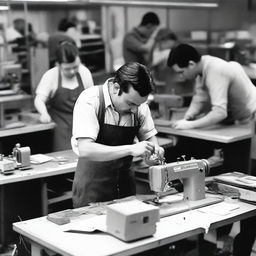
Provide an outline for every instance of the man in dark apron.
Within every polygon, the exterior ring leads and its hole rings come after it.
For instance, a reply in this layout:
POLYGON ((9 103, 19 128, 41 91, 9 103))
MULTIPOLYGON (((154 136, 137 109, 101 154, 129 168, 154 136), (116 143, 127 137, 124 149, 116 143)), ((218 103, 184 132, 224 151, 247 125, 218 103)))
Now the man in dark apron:
POLYGON ((90 71, 84 66, 80 62, 78 51, 75 45, 69 42, 62 42, 59 46, 56 55, 57 66, 47 71, 42 78, 36 91, 35 106, 39 113, 41 122, 46 123, 53 121, 55 122, 56 126, 54 130, 53 143, 53 151, 57 151, 69 149, 72 147, 70 141, 72 134, 72 129, 73 109, 76 101, 81 92, 86 88, 93 86, 92 76, 90 71))
POLYGON ((146 103, 148 96, 152 90, 152 80, 145 66, 135 62, 131 62, 124 65, 116 71, 114 78, 109 80, 102 86, 96 86, 85 91, 80 95, 74 108, 73 131, 72 145, 75 152, 79 153, 79 157, 73 185, 73 203, 74 207, 81 207, 94 202, 102 202, 125 197, 136 194, 135 183, 130 168, 133 156, 142 156, 148 158, 154 153, 163 159, 164 149, 159 146, 155 136, 157 132, 155 129, 148 105, 146 103), (135 137, 140 141, 134 144, 135 137))

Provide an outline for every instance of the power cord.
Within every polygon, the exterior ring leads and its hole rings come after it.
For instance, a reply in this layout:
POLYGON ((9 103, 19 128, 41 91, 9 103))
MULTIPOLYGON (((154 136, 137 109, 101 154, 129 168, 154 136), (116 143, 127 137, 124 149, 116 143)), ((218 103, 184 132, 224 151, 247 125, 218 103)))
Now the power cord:
MULTIPOLYGON (((24 239, 22 235, 19 235, 19 245, 24 247, 26 252, 29 254, 27 255, 31 255, 31 252, 28 248, 24 239)), ((11 256, 15 256, 18 255, 17 244, 16 246, 15 244, 16 248, 15 247, 11 256), (17 254, 12 254, 15 253, 16 253, 17 254), (15 249, 15 252, 14 251, 15 249)), ((21 217, 18 215, 17 216, 20 221, 23 221, 21 217)))

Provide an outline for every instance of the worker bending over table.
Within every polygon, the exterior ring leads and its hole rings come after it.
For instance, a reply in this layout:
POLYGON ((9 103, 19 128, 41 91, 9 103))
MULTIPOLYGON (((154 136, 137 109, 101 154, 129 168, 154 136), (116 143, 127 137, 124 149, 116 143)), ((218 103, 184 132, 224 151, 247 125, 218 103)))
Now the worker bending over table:
MULTIPOLYGON (((256 111, 256 89, 240 64, 236 62, 228 62, 222 59, 213 56, 205 55, 201 56, 195 48, 187 44, 180 44, 170 52, 167 63, 174 71, 187 80, 191 80, 195 79, 195 92, 188 110, 185 114, 184 119, 176 121, 172 126, 177 129, 188 129, 205 127, 225 121, 237 121, 243 123, 249 122, 253 117, 256 111)), ((234 241, 234 247, 233 256, 250 256, 252 248, 256 235, 255 222, 256 224, 256 218, 254 217, 241 222, 241 232, 236 237, 234 241)))
POLYGON ((82 92, 78 99, 74 108, 72 145, 73 149, 79 156, 78 162, 73 184, 73 203, 74 207, 81 207, 93 202, 101 202, 129 196, 135 194, 135 182, 130 169, 132 157, 142 156, 146 159, 147 163, 156 164, 156 160, 164 158, 164 149, 159 146, 157 139, 155 135, 157 134, 147 101, 149 95, 153 89, 152 79, 149 72, 145 66, 136 62, 129 62, 120 67, 115 73, 113 78, 108 79, 102 86, 95 86, 82 92), (140 142, 133 143, 136 136, 140 142), (156 159, 152 159, 152 154, 156 159))
POLYGON ((48 123, 52 121, 56 123, 53 139, 53 152, 57 151, 71 149, 70 141, 72 134, 72 122, 74 105, 80 93, 85 89, 94 85, 93 82, 92 75, 88 68, 81 64, 78 50, 74 44, 70 42, 65 41, 60 43, 56 53, 56 62, 57 66, 47 71, 43 76, 36 90, 36 96, 34 102, 36 108, 40 115, 40 121, 43 123, 48 123))
POLYGON ((167 64, 170 67, 183 78, 187 80, 191 80, 195 79, 195 91, 190 106, 185 114, 184 119, 176 121, 173 125, 174 128, 181 129, 188 129, 204 127, 216 124, 225 121, 237 121, 243 123, 250 121, 256 111, 256 89, 240 64, 234 61, 228 62, 217 57, 206 55, 201 56, 199 52, 192 46, 187 44, 180 44, 170 52, 167 64))

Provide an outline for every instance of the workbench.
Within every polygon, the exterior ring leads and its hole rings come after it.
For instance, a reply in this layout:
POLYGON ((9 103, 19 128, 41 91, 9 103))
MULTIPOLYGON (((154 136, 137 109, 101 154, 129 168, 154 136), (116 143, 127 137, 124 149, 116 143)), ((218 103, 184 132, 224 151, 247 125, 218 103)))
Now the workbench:
POLYGON ((12 239, 10 231, 11 223, 18 218, 28 218, 32 216, 36 217, 44 215, 48 213, 48 208, 51 203, 57 203, 71 198, 71 191, 62 191, 62 195, 56 196, 51 200, 48 196, 48 182, 54 177, 58 177, 61 181, 61 177, 66 179, 65 174, 71 173, 72 178, 76 167, 77 157, 71 150, 63 151, 47 154, 47 156, 53 157, 53 160, 43 164, 31 164, 32 169, 24 171, 16 170, 13 174, 5 175, 0 174, 0 244, 8 244, 12 239))
MULTIPOLYGON (((46 215, 49 211, 50 206, 54 207, 57 204, 69 201, 71 202, 72 194, 71 190, 73 178, 77 163, 77 157, 72 150, 68 150, 45 154, 53 158, 53 160, 42 164, 31 164, 32 169, 24 171, 16 170, 12 175, 4 175, 0 174, 0 245, 8 243, 12 238, 5 234, 10 231, 11 223, 18 220, 17 218, 26 219, 46 215), (54 180, 58 184, 59 183, 60 191, 53 191, 49 193, 50 185, 54 180)), ((172 140, 168 138, 164 138, 158 137, 159 144, 164 147, 172 146, 172 140)), ((55 190, 59 190, 56 186, 55 190)), ((136 162, 139 159, 135 159, 136 162)))
POLYGON ((188 157, 194 157, 197 159, 207 158, 213 155, 213 150, 220 148, 223 150, 224 158, 224 162, 222 170, 226 172, 231 171, 249 172, 250 155, 252 132, 252 124, 244 124, 224 125, 220 124, 209 127, 197 129, 179 130, 166 126, 155 126, 159 133, 159 135, 164 134, 177 136, 178 140, 177 144, 169 154, 169 156, 167 156, 168 162, 174 161, 182 155, 186 155, 188 157))
POLYGON ((38 122, 28 122, 25 126, 21 127, 6 129, 0 129, 0 153, 6 155, 11 154, 14 147, 16 143, 20 143, 22 147, 23 146, 30 146, 32 154, 41 153, 45 153, 50 152, 52 148, 51 139, 55 125, 53 122, 45 124, 38 122))
POLYGON ((24 146, 30 145, 31 149, 34 154, 40 152, 45 153, 51 151, 51 143, 43 143, 47 137, 49 142, 52 135, 52 132, 55 126, 53 122, 46 124, 40 123, 38 113, 31 112, 33 108, 33 101, 34 97, 31 95, 25 94, 0 95, 0 153, 6 155, 10 154, 12 149, 17 142, 24 146))
MULTIPOLYGON (((13 229, 20 234, 29 240, 31 244, 31 250, 32 256, 40 256, 42 249, 49 249, 49 250, 65 256, 82 256, 86 255, 95 256, 117 255, 122 256, 131 255, 142 252, 168 244, 192 236, 202 234, 208 229, 215 229, 222 226, 233 223, 252 216, 256 216, 256 206, 241 202, 237 202, 239 208, 231 211, 226 215, 222 215, 211 212, 209 206, 198 209, 162 218, 157 224, 157 229, 155 234, 150 237, 127 243, 120 240, 106 233, 91 233, 93 234, 65 232, 65 225, 58 225, 49 221, 44 217, 33 219, 27 221, 19 222, 13 224, 13 229)), ((78 218, 88 218, 90 216, 82 215, 78 218)), ((223 204, 224 202, 218 203, 223 204)))

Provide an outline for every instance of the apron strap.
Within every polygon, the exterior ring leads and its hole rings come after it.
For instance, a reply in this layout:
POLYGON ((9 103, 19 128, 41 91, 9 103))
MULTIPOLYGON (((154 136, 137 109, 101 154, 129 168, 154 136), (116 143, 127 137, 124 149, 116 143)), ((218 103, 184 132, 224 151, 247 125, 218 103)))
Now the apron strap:
POLYGON ((104 124, 105 114, 105 103, 103 91, 103 87, 101 86, 99 86, 99 99, 100 105, 99 103, 98 119, 100 127, 104 124))
MULTIPOLYGON (((83 82, 81 76, 79 72, 76 73, 76 78, 78 83, 78 87, 82 86, 83 90, 84 88, 83 82)), ((58 87, 59 89, 62 85, 62 78, 61 74, 60 67, 58 69, 58 87)))
POLYGON ((62 78, 61 74, 60 67, 58 67, 58 88, 60 88, 62 84, 62 78))
MULTIPOLYGON (((98 118, 99 124, 100 126, 104 124, 105 116, 105 103, 103 91, 103 86, 99 86, 99 100, 100 104, 99 105, 98 118)), ((135 127, 140 126, 139 122, 138 113, 138 108, 136 112, 136 113, 133 114, 133 116, 134 122, 133 122, 135 127)))
POLYGON ((77 71, 76 76, 78 83, 79 88, 81 85, 84 90, 84 87, 83 82, 81 76, 79 72, 78 73, 77 71))

